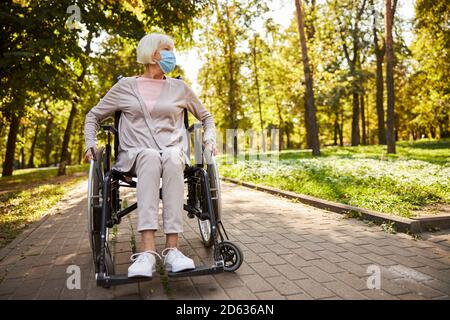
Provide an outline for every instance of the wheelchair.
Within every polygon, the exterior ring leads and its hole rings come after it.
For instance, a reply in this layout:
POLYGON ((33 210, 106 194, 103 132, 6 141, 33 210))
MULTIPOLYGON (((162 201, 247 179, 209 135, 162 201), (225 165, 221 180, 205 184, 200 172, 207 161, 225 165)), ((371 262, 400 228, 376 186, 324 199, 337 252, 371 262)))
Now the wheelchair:
MULTIPOLYGON (((107 288, 111 286, 152 280, 148 277, 134 277, 128 278, 127 274, 116 274, 112 244, 113 239, 111 229, 120 223, 122 218, 126 215, 137 209, 137 202, 123 209, 120 194, 120 188, 136 188, 136 182, 130 173, 121 172, 113 168, 112 163, 111 137, 114 136, 114 160, 118 155, 119 139, 118 128, 121 112, 117 111, 114 116, 114 125, 106 124, 100 126, 107 133, 107 143, 105 147, 100 147, 90 162, 88 186, 87 222, 89 239, 95 268, 95 277, 97 285, 107 288)), ((188 140, 186 153, 191 159, 190 146, 191 134, 199 143, 194 143, 195 149, 195 165, 186 164, 184 172, 184 180, 187 185, 187 197, 184 208, 189 218, 198 220, 199 234, 203 245, 208 248, 212 247, 213 255, 213 261, 211 265, 199 266, 195 269, 175 273, 168 272, 168 277, 185 277, 207 275, 224 272, 232 272, 238 269, 243 261, 243 254, 240 248, 230 241, 221 219, 222 210, 220 180, 214 156, 207 159, 207 155, 201 142, 201 122, 189 127, 187 109, 184 113, 184 124, 188 140)), ((160 187, 160 199, 162 199, 162 191, 160 187)))

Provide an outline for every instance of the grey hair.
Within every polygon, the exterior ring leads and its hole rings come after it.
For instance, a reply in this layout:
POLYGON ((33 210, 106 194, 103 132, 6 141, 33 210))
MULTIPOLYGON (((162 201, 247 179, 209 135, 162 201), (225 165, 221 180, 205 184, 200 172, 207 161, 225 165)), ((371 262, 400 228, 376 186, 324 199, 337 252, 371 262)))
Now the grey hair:
POLYGON ((137 49, 137 62, 145 65, 150 64, 154 64, 156 63, 152 58, 157 49, 162 45, 166 45, 170 46, 173 51, 174 47, 174 43, 173 39, 169 36, 164 34, 156 33, 150 33, 141 38, 138 44, 137 49))

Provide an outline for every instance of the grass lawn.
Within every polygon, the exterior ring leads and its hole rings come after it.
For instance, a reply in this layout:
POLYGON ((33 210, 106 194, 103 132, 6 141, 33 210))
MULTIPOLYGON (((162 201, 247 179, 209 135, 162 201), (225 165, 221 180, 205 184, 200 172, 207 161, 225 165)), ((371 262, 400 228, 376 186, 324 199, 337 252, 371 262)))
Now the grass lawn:
POLYGON ((279 155, 279 161, 259 160, 243 160, 233 164, 227 164, 223 156, 219 169, 221 176, 257 183, 299 193, 391 214, 407 217, 415 216, 417 210, 429 205, 450 203, 450 139, 437 141, 433 140, 423 140, 416 142, 398 142, 396 155, 386 155, 386 146, 330 147, 323 148, 321 157, 312 158, 310 150, 284 150, 279 155))
POLYGON ((87 173, 88 169, 88 164, 82 164, 84 165, 68 166, 66 170, 67 176, 57 177, 57 168, 27 169, 14 171, 12 177, 0 177, 0 248, 4 247, 26 228, 29 224, 42 218, 48 209, 55 205, 70 188, 80 181, 86 179, 86 175, 80 173, 87 173))

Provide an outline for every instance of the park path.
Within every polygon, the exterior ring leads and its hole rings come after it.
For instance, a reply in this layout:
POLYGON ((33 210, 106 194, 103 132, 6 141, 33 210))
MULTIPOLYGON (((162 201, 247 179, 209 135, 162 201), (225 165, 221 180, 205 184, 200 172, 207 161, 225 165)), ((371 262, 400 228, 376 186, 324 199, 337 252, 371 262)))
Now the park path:
MULTIPOLYGON (((450 299, 450 237, 447 231, 422 235, 422 240, 415 240, 404 234, 387 234, 379 228, 354 219, 346 219, 341 215, 294 202, 262 192, 223 182, 222 186, 223 208, 223 222, 231 239, 241 247, 246 260, 237 272, 208 276, 177 279, 168 279, 164 274, 155 276, 150 282, 120 286, 107 289, 96 287, 89 244, 86 234, 86 182, 82 182, 65 195, 46 217, 33 225, 0 252, 0 299, 450 299), (79 265, 81 272, 81 288, 69 290, 66 285, 68 265, 79 265), (381 275, 381 289, 370 289, 366 286, 370 268, 379 268, 381 275)), ((136 214, 131 213, 130 218, 125 217, 119 226, 115 248, 117 268, 119 272, 127 272, 133 238, 139 239, 136 230, 136 214)), ((211 252, 203 247, 199 237, 197 222, 186 217, 184 233, 180 243, 183 251, 194 259, 197 264, 211 261, 211 252)), ((135 198, 135 189, 129 189, 121 196, 131 204, 135 198)), ((157 241, 158 251, 162 250, 164 238, 159 234, 157 241)))

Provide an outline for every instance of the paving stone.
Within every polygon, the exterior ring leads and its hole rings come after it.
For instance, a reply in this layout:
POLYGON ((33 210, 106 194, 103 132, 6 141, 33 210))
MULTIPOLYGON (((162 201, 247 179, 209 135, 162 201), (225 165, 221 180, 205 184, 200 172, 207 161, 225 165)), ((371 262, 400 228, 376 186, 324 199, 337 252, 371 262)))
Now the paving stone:
POLYGON ((292 280, 305 279, 309 277, 304 273, 298 269, 289 264, 284 264, 286 265, 278 265, 277 268, 278 272, 290 280, 292 280))
POLYGON ((276 253, 269 252, 271 253, 262 253, 261 252, 260 257, 270 265, 274 266, 278 265, 285 264, 285 261, 280 256, 275 254, 276 253))
POLYGON ((3 280, 0 284, 0 295, 12 295, 18 288, 22 286, 23 280, 22 278, 18 278, 14 279, 7 279, 3 280))
POLYGON ((315 253, 326 260, 332 263, 344 262, 346 259, 340 256, 333 252, 327 250, 324 250, 320 251, 316 251, 315 253))
POLYGON ((297 249, 293 249, 291 250, 302 258, 309 261, 310 260, 318 259, 321 257, 316 254, 312 252, 305 248, 302 247, 297 249))
POLYGON ((315 259, 317 260, 312 260, 311 262, 314 266, 318 267, 322 270, 330 274, 332 274, 344 271, 343 269, 337 266, 336 265, 336 264, 330 262, 324 259, 315 259))
POLYGON ((238 275, 234 273, 233 273, 226 272, 214 275, 214 277, 218 283, 222 288, 227 289, 225 288, 241 287, 244 285, 242 281, 238 275))
POLYGON ((360 293, 367 297, 371 300, 399 300, 399 298, 384 291, 380 289, 366 289, 368 290, 360 291, 360 293))
POLYGON ((256 293, 257 298, 261 300, 286 300, 286 297, 282 295, 277 291, 276 291, 272 290, 274 291, 262 292, 256 293))
POLYGON ((397 279, 399 280, 394 280, 394 282, 400 284, 405 288, 415 295, 425 297, 426 299, 430 299, 439 297, 443 296, 443 293, 423 284, 410 279, 397 279))
POLYGON ((256 293, 266 291, 272 291, 273 289, 270 285, 270 284, 265 281, 261 276, 257 275, 245 275, 240 277, 242 280, 248 288, 254 293, 256 293))
POLYGON ((275 277, 267 277, 266 280, 267 281, 282 295, 289 295, 298 294, 303 292, 295 283, 288 279, 282 276, 277 276, 275 277))
POLYGON ((258 262, 260 263, 255 263, 251 264, 251 268, 253 268, 260 276, 265 277, 277 276, 280 275, 279 271, 277 271, 277 269, 271 266, 265 262, 258 262))
POLYGON ((322 284, 332 291, 338 296, 341 298, 345 299, 354 300, 364 300, 367 298, 366 297, 353 288, 340 281, 334 281, 330 282, 326 282, 322 284))
POLYGON ((372 252, 368 253, 364 253, 360 255, 362 257, 371 261, 371 263, 382 266, 392 266, 397 264, 398 263, 394 261, 389 259, 385 256, 379 255, 372 252))
MULTIPOLYGON (((31 232, 25 233, 17 238, 1 253, 0 268, 0 299, 134 299, 155 300, 178 299, 286 299, 294 300, 319 299, 450 299, 450 237, 446 234, 433 235, 423 234, 423 240, 415 241, 405 234, 387 234, 377 228, 368 228, 363 222, 351 219, 342 219, 342 215, 328 212, 257 191, 223 182, 222 193, 224 214, 222 220, 232 241, 241 247, 245 257, 241 268, 235 272, 188 278, 169 278, 165 275, 156 274, 151 281, 104 289, 96 285, 89 242, 86 236, 85 205, 85 182, 68 193, 59 205, 70 206, 58 215, 49 216, 31 232), (81 290, 71 290, 67 288, 67 267, 72 264, 81 266, 81 290), (368 289, 366 283, 369 276, 368 266, 379 265, 381 272, 381 289, 368 289)), ((196 219, 185 219, 185 231, 179 241, 180 249, 187 255, 193 258, 196 264, 211 264, 213 250, 204 248, 200 238, 196 219)), ((132 233, 139 243, 140 237, 136 227, 137 214, 128 216, 120 225, 115 249, 116 272, 126 273, 130 264, 129 257, 131 253, 130 240, 132 233)), ((135 190, 130 189, 120 193, 130 204, 135 202, 135 190)), ((156 240, 157 250, 161 251, 165 244, 164 234, 158 230, 156 240)), ((162 225, 162 214, 158 220, 162 225)))
POLYGON ((244 286, 241 287, 225 288, 225 291, 230 298, 230 299, 235 300, 255 300, 259 298, 246 287, 244 286))
POLYGON ((334 293, 330 290, 318 282, 315 281, 311 279, 302 279, 300 280, 294 281, 296 285, 309 295, 315 299, 319 299, 323 298, 332 297, 334 296, 334 293))
POLYGON ((297 268, 306 267, 306 266, 310 266, 312 264, 308 261, 307 261, 301 257, 297 254, 288 254, 286 255, 285 255, 280 256, 287 262, 297 268))
POLYGON ((42 284, 37 295, 37 299, 41 300, 55 300, 59 299, 62 291, 65 285, 65 281, 50 279, 46 279, 42 284))
POLYGON ((288 300, 313 300, 313 298, 306 293, 305 292, 300 294, 287 295, 286 298, 288 300))
POLYGON ((301 271, 308 275, 311 278, 318 282, 329 282, 335 280, 330 274, 326 272, 315 266, 308 266, 310 267, 305 267, 301 269, 301 271))

